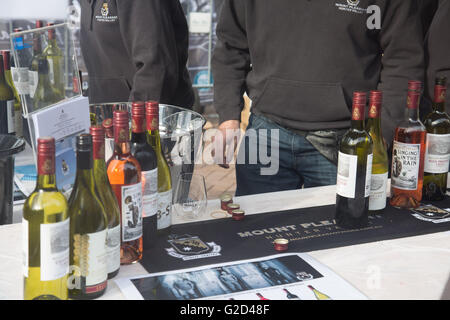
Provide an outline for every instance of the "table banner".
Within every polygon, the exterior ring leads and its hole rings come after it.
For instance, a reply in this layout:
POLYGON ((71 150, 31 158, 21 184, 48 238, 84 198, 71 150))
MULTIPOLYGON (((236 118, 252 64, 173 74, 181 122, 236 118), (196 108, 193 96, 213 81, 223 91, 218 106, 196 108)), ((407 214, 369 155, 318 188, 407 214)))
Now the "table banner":
POLYGON ((290 243, 287 252, 307 252, 354 245, 372 242, 436 233, 450 230, 450 196, 443 201, 425 204, 414 210, 400 209, 389 207, 381 214, 370 216, 368 226, 361 229, 351 230, 338 227, 334 220, 335 209, 334 205, 252 215, 247 216, 241 221, 236 221, 229 218, 177 225, 172 226, 171 235, 159 237, 153 248, 145 251, 141 263, 149 273, 160 272, 190 268, 239 260, 256 258, 278 253, 274 248, 273 240, 281 238, 288 239, 290 243))

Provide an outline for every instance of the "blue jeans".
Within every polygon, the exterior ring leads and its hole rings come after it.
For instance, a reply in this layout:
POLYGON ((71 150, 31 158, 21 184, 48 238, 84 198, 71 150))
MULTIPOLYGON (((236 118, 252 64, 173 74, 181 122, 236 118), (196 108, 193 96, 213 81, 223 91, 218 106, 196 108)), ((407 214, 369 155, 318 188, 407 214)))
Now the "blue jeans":
POLYGON ((294 133, 282 127, 262 116, 251 114, 249 124, 245 137, 238 154, 238 160, 236 166, 236 175, 237 185, 236 196, 240 196, 264 193, 299 189, 330 185, 336 184, 337 166, 322 155, 302 136, 294 133), (273 165, 273 162, 278 162, 278 170, 268 175, 263 175, 261 169, 266 170, 273 165), (270 130, 278 130, 278 139, 276 136, 276 132, 270 130), (270 164, 267 159, 272 157, 270 164), (261 150, 263 155, 261 159, 261 150))

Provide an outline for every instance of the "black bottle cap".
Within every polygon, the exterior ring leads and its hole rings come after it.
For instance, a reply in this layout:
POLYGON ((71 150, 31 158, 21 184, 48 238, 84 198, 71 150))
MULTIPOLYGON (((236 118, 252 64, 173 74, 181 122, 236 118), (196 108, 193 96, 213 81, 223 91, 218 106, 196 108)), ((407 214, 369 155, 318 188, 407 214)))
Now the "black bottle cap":
POLYGON ((437 77, 435 83, 436 85, 445 86, 446 86, 447 82, 447 77, 441 76, 443 77, 437 77))
POLYGON ((92 136, 89 134, 82 134, 76 137, 76 145, 77 151, 86 152, 91 152, 92 150, 92 136))

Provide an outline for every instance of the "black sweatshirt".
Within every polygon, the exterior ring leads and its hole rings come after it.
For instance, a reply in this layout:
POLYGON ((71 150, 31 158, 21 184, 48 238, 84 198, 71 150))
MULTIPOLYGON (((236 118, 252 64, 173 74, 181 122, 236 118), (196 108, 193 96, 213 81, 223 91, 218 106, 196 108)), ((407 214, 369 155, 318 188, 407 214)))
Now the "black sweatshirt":
POLYGON ((81 47, 89 75, 89 93, 90 103, 115 102, 155 100, 164 103, 190 108, 193 103, 194 97, 191 83, 186 66, 188 54, 188 27, 182 8, 178 0, 81 0, 81 47))
POLYGON ((351 99, 354 91, 366 91, 377 89, 384 91, 384 108, 382 114, 383 132, 387 141, 392 141, 395 127, 404 116, 406 105, 407 81, 412 79, 424 81, 424 59, 422 23, 417 0, 225 0, 217 28, 218 43, 213 56, 213 72, 215 84, 215 106, 222 122, 226 120, 239 120, 243 104, 242 93, 247 92, 252 101, 252 113, 263 115, 285 127, 296 130, 307 131, 349 128, 351 116, 351 99), (365 12, 369 5, 377 5, 381 10, 381 30, 369 30, 366 25, 370 15, 365 12))
MULTIPOLYGON (((450 0, 440 0, 438 9, 431 24, 426 41, 427 78, 427 93, 431 100, 434 98, 434 92, 435 78, 439 76, 446 76, 448 79, 448 92, 450 93, 450 14, 450 0)), ((447 110, 450 114, 450 103, 447 103, 447 110)), ((447 100, 450 100, 450 95, 449 95, 447 100)))

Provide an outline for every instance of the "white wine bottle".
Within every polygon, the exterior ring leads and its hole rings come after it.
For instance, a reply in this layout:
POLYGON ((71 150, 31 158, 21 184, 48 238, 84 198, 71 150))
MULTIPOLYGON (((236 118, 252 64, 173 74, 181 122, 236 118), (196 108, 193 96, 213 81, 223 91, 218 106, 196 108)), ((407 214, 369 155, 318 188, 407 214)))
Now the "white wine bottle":
POLYGON ((14 118, 14 94, 12 90, 6 81, 4 69, 3 57, 4 56, 0 55, 0 134, 15 134, 15 130, 14 125, 15 125, 14 118))
POLYGON ((38 160, 37 164, 38 176, 36 188, 24 203, 22 224, 23 230, 24 300, 51 300, 60 299, 64 300, 68 298, 67 276, 69 271, 69 229, 70 221, 68 215, 68 206, 64 195, 59 192, 56 186, 55 165, 55 140, 51 138, 38 138, 37 154, 38 160))
POLYGON ((373 154, 373 145, 371 137, 365 130, 364 120, 365 116, 366 96, 366 92, 355 92, 353 98, 353 106, 351 127, 343 137, 340 143, 339 152, 337 182, 336 211, 336 222, 340 227, 353 229, 367 226, 368 222, 368 214, 373 154))
POLYGON ((118 274, 120 267, 120 247, 121 243, 120 238, 120 233, 121 229, 120 222, 120 211, 119 206, 108 179, 107 173, 107 169, 105 161, 105 132, 103 126, 90 127, 90 134, 92 135, 93 143, 93 156, 94 162, 93 166, 96 189, 99 198, 104 207, 108 225, 107 238, 107 252, 108 280, 114 277, 118 274))
POLYGON ((69 200, 69 215, 71 220, 70 227, 70 263, 71 267, 68 285, 69 291, 69 297, 73 299, 93 299, 99 297, 105 292, 107 285, 107 267, 106 256, 107 222, 104 208, 97 196, 93 171, 92 136, 88 134, 82 134, 76 138, 77 160, 77 172, 74 187, 69 200))
POLYGON ((369 117, 367 125, 367 130, 373 141, 373 158, 371 184, 371 189, 369 201, 369 214, 375 214, 379 213, 386 208, 387 200, 387 186, 389 167, 389 163, 387 149, 384 143, 381 128, 381 117, 382 95, 382 91, 373 91, 370 93, 369 106, 369 117))
POLYGON ((5 78, 7 83, 13 91, 14 97, 14 129, 17 136, 23 136, 22 121, 22 113, 21 100, 17 90, 14 85, 11 70, 11 55, 9 50, 2 50, 0 53, 3 57, 4 69, 5 78))
MULTIPOLYGON (((48 42, 47 46, 43 51, 43 56, 47 59, 49 67, 49 78, 52 85, 53 85, 59 96, 59 100, 63 100, 65 97, 65 86, 63 64, 63 54, 57 43, 56 34, 56 29, 48 29, 48 42)), ((48 26, 53 26, 53 23, 48 23, 48 26)))
POLYGON ((153 148, 157 156, 158 179, 158 200, 157 225, 158 233, 164 234, 169 232, 172 222, 172 181, 169 167, 161 149, 161 144, 159 130, 159 102, 149 101, 146 104, 147 137, 149 143, 153 148))

